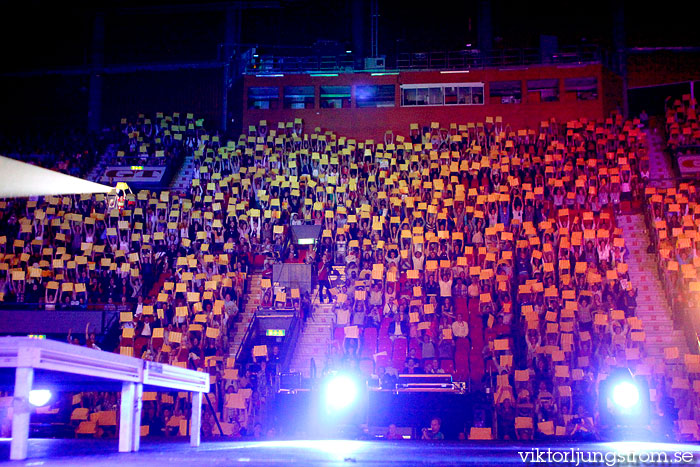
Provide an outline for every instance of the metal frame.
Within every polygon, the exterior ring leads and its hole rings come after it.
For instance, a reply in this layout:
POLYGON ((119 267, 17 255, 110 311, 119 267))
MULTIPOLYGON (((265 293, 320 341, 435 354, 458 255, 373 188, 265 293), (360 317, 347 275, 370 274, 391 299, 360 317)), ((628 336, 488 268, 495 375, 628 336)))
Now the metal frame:
POLYGON ((302 49, 298 55, 292 55, 284 48, 266 47, 270 51, 243 63, 244 73, 252 74, 277 73, 305 73, 317 71, 350 72, 362 72, 404 70, 464 70, 494 67, 506 67, 540 65, 581 65, 601 62, 610 68, 609 52, 603 48, 593 45, 575 45, 573 46, 561 46, 557 52, 550 55, 543 55, 540 49, 532 48, 503 49, 487 53, 476 49, 445 51, 432 51, 399 53, 394 57, 389 57, 384 68, 380 70, 356 64, 352 54, 342 54, 335 56, 314 55, 309 51, 304 57, 302 49))
POLYGON ((430 107, 453 106, 474 106, 485 105, 485 97, 480 104, 468 103, 461 104, 459 103, 453 104, 445 104, 445 88, 452 87, 456 87, 481 88, 484 96, 485 94, 485 82, 465 82, 461 83, 428 83, 406 84, 400 84, 401 102, 401 107, 430 107), (404 96, 403 91, 407 89, 415 89, 436 88, 440 87, 442 90, 443 103, 439 104, 427 104, 417 105, 419 104, 410 105, 404 104, 404 96))
MULTIPOLYGON (((29 427, 31 408, 28 400, 35 378, 35 370, 40 370, 78 375, 105 380, 112 383, 122 382, 122 393, 120 411, 119 452, 138 451, 140 446, 140 427, 143 389, 144 384, 168 389, 193 392, 190 442, 191 446, 200 446, 201 409, 203 393, 208 392, 210 384, 208 373, 199 372, 164 364, 159 364, 117 354, 100 351, 55 341, 18 337, 0 338, 0 368, 15 368, 15 373, 11 447, 10 460, 22 460, 27 458, 29 427)), ((54 385, 59 388, 62 384, 59 377, 54 385)))

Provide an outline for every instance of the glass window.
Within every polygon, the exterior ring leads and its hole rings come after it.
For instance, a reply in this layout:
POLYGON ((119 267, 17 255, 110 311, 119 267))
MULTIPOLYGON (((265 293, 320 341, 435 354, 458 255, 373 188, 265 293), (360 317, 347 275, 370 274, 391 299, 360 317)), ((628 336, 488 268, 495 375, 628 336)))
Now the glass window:
POLYGON ((455 105, 466 104, 466 99, 463 98, 463 92, 459 92, 465 88, 457 87, 444 87, 444 105, 455 105))
POLYGON ((402 90, 402 105, 405 106, 413 105, 417 105, 417 88, 406 88, 402 90))
POLYGON ((501 103, 520 103, 522 96, 522 85, 521 81, 496 81, 490 83, 490 97, 500 98, 501 103))
POLYGON ((381 107, 395 107, 395 85, 365 85, 363 86, 356 86, 355 90, 356 108, 381 107))
POLYGON ((528 92, 540 92, 540 102, 554 102, 559 100, 559 79, 543 79, 539 80, 527 80, 527 88, 528 92))
POLYGON ((248 109, 271 109, 269 110, 277 109, 279 104, 279 87, 248 87, 248 109))
POLYGON ((484 89, 483 85, 480 86, 471 88, 472 98, 472 104, 484 105, 484 89))
POLYGON ((569 78, 564 80, 564 84, 565 92, 575 92, 577 96, 577 100, 596 100, 598 97, 597 77, 585 77, 583 78, 569 78))
POLYGON ((284 108, 289 109, 295 109, 314 108, 315 97, 314 92, 314 86, 284 86, 284 108))
POLYGON ((320 108, 349 108, 351 105, 351 86, 320 86, 320 108))
POLYGON ((483 85, 478 86, 444 86, 444 105, 466 105, 483 104, 483 85))
POLYGON ((443 87, 433 87, 428 89, 428 105, 444 105, 443 94, 443 87))
POLYGON ((443 105, 443 88, 439 86, 427 86, 425 87, 418 87, 402 88, 402 106, 408 106, 440 105, 443 105))

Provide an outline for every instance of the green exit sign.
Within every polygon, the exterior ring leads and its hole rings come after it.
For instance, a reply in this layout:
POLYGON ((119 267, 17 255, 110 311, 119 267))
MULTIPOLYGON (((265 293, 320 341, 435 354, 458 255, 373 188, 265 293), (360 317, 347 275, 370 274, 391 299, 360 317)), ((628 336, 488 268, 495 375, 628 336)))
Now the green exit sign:
POLYGON ((271 337, 284 337, 286 331, 283 329, 267 329, 266 332, 266 336, 271 337))

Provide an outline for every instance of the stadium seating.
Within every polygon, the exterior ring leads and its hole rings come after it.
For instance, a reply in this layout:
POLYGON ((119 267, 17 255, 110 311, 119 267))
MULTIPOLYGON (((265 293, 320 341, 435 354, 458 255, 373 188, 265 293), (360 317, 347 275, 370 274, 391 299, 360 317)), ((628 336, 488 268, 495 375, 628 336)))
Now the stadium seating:
MULTIPOLYGON (((227 359, 229 328, 245 294, 247 273, 254 268, 268 271, 273 262, 303 261, 322 272, 336 265, 344 268, 332 278, 319 274, 319 286, 330 293, 337 318, 332 340, 344 358, 328 361, 328 370, 339 370, 354 360, 363 374, 390 368, 397 372, 446 372, 476 391, 487 391, 499 411, 510 402, 518 408, 532 407, 529 423, 513 421, 517 437, 568 435, 575 428, 574 413, 593 419, 596 400, 590 396, 592 385, 618 367, 631 367, 639 377, 650 377, 658 368, 645 351, 644 323, 635 315, 635 285, 630 280, 627 245, 616 218, 648 199, 652 207, 660 198, 662 212, 652 211, 661 267, 672 301, 689 300, 678 289, 695 287, 694 260, 685 256, 681 268, 673 258, 700 236, 680 234, 697 226, 688 209, 697 195, 692 185, 664 192, 647 189, 640 171, 647 159, 645 134, 636 123, 615 114, 602 121, 541 122, 537 128, 511 130, 498 118, 470 124, 430 125, 430 132, 407 139, 398 134, 392 144, 353 140, 318 128, 311 132, 280 122, 276 130, 262 123, 235 141, 220 141, 192 117, 156 116, 153 132, 144 135, 145 116, 125 125, 122 157, 150 160, 176 153, 192 154, 195 172, 189 189, 180 193, 141 193, 123 200, 124 207, 110 208, 105 197, 91 196, 2 201, 3 222, 0 239, 2 291, 6 301, 39 303, 47 307, 79 306, 81 292, 87 304, 123 300, 121 352, 210 371, 222 405, 237 417, 254 417, 249 398, 227 397, 229 385, 238 393, 253 386, 227 359), (297 257, 289 244, 289 225, 321 225, 321 242, 297 257), (468 339, 451 333, 456 316, 463 316, 468 324, 468 339), (679 238, 679 244, 668 247, 669 238, 679 238), (171 149, 160 154, 167 137, 171 149)), ((300 308, 299 290, 274 295, 269 280, 261 286, 262 304, 300 308)), ((694 385, 690 372, 676 382, 683 388, 694 385)), ((269 375, 263 370, 257 381, 269 381, 269 375)), ((317 306, 320 289, 310 299, 317 306)), ((682 358, 669 351, 670 360, 682 358)))

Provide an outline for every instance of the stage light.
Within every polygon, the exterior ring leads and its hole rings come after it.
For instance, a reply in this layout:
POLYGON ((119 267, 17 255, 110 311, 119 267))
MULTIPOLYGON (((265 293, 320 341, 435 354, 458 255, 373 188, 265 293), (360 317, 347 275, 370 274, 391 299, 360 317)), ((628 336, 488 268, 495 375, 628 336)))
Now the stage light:
POLYGON ((331 378, 326 385, 325 392, 325 399, 327 408, 336 411, 342 410, 353 404, 357 398, 359 391, 357 381, 347 375, 340 374, 331 378))
POLYGON ((598 404, 600 430, 602 438, 613 441, 622 441, 647 439, 650 435, 645 428, 650 422, 650 401, 648 385, 644 378, 636 378, 628 368, 619 368, 612 371, 605 379, 600 382, 598 404))
POLYGON ((89 181, 29 164, 24 162, 0 156, 0 172, 2 183, 0 183, 0 198, 5 198, 88 193, 108 193, 113 190, 113 187, 89 181))
POLYGON ((639 390, 636 385, 629 381, 623 381, 614 386, 612 397, 614 403, 624 409, 629 409, 638 404, 640 398, 639 394, 639 390))
POLYGON ((31 390, 29 396, 29 400, 30 404, 36 407, 40 407, 46 405, 50 400, 52 396, 50 390, 46 389, 34 389, 36 390, 31 390))

